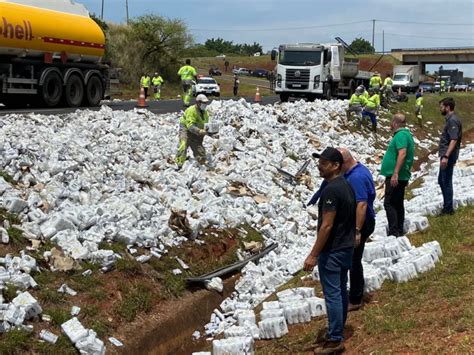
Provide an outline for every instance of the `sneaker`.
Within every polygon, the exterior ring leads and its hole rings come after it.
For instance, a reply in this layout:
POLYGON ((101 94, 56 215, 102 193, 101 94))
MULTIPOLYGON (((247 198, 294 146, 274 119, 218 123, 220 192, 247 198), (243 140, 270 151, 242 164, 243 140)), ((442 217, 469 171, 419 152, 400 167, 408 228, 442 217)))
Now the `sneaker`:
POLYGON ((173 169, 176 171, 180 171, 182 167, 183 166, 178 165, 173 169))
POLYGON ((358 310, 362 308, 362 303, 356 304, 349 303, 348 308, 348 312, 354 311, 358 310))
POLYGON ((336 341, 328 340, 314 350, 314 354, 338 354, 343 353, 345 349, 343 341, 336 341))

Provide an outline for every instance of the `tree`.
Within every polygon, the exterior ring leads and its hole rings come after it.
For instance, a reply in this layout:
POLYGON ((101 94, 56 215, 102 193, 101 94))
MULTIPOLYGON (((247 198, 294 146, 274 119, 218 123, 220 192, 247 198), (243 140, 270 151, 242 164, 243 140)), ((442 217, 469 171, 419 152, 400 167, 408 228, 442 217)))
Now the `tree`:
POLYGON ((115 68, 120 68, 120 81, 129 83, 137 82, 144 72, 151 74, 157 71, 169 81, 178 81, 177 72, 179 65, 178 61, 186 47, 192 43, 192 39, 185 25, 181 20, 165 18, 153 15, 146 15, 130 20, 130 25, 122 25, 108 24, 107 39, 107 57, 115 68))
POLYGON ((349 47, 354 51, 360 53, 373 53, 376 51, 375 50, 370 43, 370 42, 360 37, 353 40, 349 47))
POLYGON ((204 45, 207 49, 211 51, 215 51, 221 53, 227 53, 227 54, 231 53, 235 54, 252 55, 257 52, 262 52, 262 46, 255 42, 251 45, 247 44, 234 44, 233 41, 226 41, 220 37, 216 39, 212 38, 207 40, 204 45))
POLYGON ((166 19, 162 17, 154 15, 144 15, 130 21, 131 33, 132 38, 143 46, 142 59, 142 68, 146 70, 154 70, 165 67, 169 63, 176 63, 181 54, 186 47, 192 44, 192 37, 188 32, 186 26, 182 20, 176 19, 166 19))

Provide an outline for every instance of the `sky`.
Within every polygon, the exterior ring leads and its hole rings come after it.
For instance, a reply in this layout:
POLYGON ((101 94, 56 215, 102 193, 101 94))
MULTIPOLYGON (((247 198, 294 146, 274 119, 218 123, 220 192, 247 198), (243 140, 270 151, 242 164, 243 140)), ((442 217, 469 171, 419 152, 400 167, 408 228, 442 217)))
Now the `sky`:
MULTIPOLYGON (((312 0, 128 0, 129 14, 130 18, 148 14, 154 14, 173 19, 178 18, 185 22, 196 43, 204 43, 206 39, 219 37, 237 43, 260 43, 265 52, 283 43, 309 42, 318 43, 335 42, 334 37, 339 36, 348 43, 360 36, 372 42, 373 19, 375 19, 375 34, 374 43, 376 51, 389 51, 393 48, 473 47, 474 47, 474 0, 334 0, 330 1, 312 0)), ((125 0, 77 0, 88 8, 90 12, 101 15, 101 5, 104 1, 104 20, 123 24, 126 20, 125 0)), ((442 66, 446 69, 459 69, 464 71, 464 75, 474 77, 474 64, 462 65, 449 64, 442 66)), ((438 69, 439 65, 426 67, 431 72, 438 69)))

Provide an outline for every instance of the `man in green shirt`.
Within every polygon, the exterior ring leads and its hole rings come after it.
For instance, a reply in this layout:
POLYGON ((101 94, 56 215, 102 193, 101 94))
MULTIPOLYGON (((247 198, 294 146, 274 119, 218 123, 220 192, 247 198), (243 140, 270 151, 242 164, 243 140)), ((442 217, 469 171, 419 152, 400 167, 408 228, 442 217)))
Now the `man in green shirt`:
POLYGON ((393 137, 387 149, 382 162, 380 174, 386 177, 385 184, 385 188, 384 207, 386 212, 389 228, 388 235, 402 236, 404 232, 404 220, 405 216, 404 203, 404 197, 405 189, 411 176, 411 170, 414 158, 414 141, 411 133, 406 127, 406 120, 404 114, 398 113, 393 116, 391 125, 393 134, 393 137))
POLYGON ((186 65, 182 66, 179 70, 177 74, 181 77, 181 81, 183 90, 183 102, 184 106, 189 107, 192 93, 192 85, 194 80, 196 79, 197 75, 196 69, 190 65, 191 63, 190 59, 186 59, 186 65))

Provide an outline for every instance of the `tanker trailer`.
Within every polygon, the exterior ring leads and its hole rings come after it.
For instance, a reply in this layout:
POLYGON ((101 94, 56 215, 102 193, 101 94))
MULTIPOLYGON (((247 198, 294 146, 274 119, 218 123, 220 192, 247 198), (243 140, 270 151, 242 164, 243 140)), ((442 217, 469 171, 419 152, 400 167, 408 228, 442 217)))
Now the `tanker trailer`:
POLYGON ((109 66, 102 62, 105 49, 105 34, 91 17, 85 7, 70 0, 0 0, 0 102, 8 106, 17 106, 27 104, 36 104, 52 107, 60 105, 75 107, 83 105, 94 106, 99 104, 109 84, 109 66))

